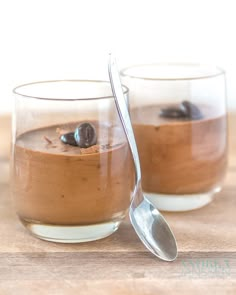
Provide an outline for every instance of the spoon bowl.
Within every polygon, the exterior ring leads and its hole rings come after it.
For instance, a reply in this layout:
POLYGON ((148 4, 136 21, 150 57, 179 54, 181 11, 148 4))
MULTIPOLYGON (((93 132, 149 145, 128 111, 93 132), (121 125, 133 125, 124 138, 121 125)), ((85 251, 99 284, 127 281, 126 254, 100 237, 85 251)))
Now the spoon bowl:
MULTIPOLYGON (((165 219, 160 213, 143 195, 143 200, 137 207, 132 201, 130 208, 129 214, 131 222, 137 234, 142 241, 146 248, 150 250, 154 255, 166 261, 172 261, 176 259, 177 255, 177 247, 175 239, 173 239, 173 234, 171 230, 167 224, 165 219)), ((141 195, 142 193, 141 189, 140 191, 141 195)))

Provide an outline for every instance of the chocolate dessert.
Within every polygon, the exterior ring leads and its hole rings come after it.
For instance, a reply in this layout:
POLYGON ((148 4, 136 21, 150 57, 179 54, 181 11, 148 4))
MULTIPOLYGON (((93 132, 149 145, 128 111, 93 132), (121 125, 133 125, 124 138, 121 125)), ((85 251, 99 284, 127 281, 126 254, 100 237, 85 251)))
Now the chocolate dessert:
POLYGON ((43 128, 29 131, 17 137, 14 151, 15 165, 13 169, 13 187, 18 215, 24 221, 36 223, 59 225, 86 225, 105 222, 112 220, 121 220, 129 206, 133 180, 133 165, 130 156, 130 152, 123 133, 118 127, 107 124, 99 124, 95 122, 86 122, 82 124, 77 122, 59 126, 50 126, 43 128))
POLYGON ((205 105, 197 106, 187 101, 183 101, 180 105, 158 105, 135 108, 131 110, 132 121, 137 142, 141 163, 143 182, 142 180, 143 188, 146 192, 168 194, 195 194, 210 191, 220 186, 226 170, 227 162, 227 147, 226 136, 227 120, 225 115, 218 114, 212 107, 205 105))

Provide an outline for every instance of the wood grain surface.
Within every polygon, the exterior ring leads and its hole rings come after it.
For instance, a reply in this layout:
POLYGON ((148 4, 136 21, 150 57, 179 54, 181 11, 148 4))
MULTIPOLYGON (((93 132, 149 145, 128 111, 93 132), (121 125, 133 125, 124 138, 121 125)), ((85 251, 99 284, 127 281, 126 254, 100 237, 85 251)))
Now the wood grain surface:
POLYGON ((236 294, 236 131, 236 116, 230 116, 229 166, 224 188, 211 204, 201 209, 184 213, 164 213, 175 233, 178 242, 179 254, 178 259, 171 263, 163 262, 155 258, 146 250, 137 237, 127 219, 116 233, 105 239, 95 242, 79 244, 58 244, 39 240, 31 236, 18 221, 15 214, 10 194, 8 166, 8 161, 1 161, 0 193, 0 295, 11 294, 27 295, 36 294, 44 295, 53 294, 91 294, 95 295, 108 294, 121 295, 132 294, 187 294, 202 294, 205 290, 206 294, 236 294))

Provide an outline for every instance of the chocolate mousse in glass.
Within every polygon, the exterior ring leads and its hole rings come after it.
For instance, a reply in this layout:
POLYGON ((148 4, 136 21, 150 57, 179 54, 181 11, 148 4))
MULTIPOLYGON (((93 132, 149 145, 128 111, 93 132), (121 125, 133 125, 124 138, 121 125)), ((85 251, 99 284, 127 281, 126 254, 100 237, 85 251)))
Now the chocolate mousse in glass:
MULTIPOLYGON (((45 240, 68 243, 96 240, 107 236, 116 231, 124 217, 129 206, 133 183, 134 174, 132 160, 126 138, 115 105, 110 87, 110 83, 101 81, 67 80, 69 81, 57 81, 39 82, 20 86, 14 89, 16 95, 13 132, 12 177, 12 187, 17 213, 23 224, 36 236, 45 240)), ((124 86, 124 95, 128 96, 128 90, 124 86)))
POLYGON ((132 121, 139 151, 143 179, 142 183, 145 194, 159 209, 169 211, 184 211, 198 208, 208 204, 216 193, 220 191, 226 170, 227 164, 227 128, 225 82, 224 71, 217 67, 195 64, 151 64, 130 67, 125 69, 121 72, 122 80, 129 88, 129 95, 132 121))

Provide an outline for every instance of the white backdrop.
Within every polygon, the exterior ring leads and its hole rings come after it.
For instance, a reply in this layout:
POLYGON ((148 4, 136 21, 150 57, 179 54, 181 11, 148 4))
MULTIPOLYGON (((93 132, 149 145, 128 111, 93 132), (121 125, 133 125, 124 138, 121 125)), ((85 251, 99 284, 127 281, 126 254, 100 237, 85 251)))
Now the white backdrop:
POLYGON ((0 111, 10 110, 12 99, 11 88, 22 83, 38 80, 75 78, 106 78, 107 66, 107 53, 112 49, 116 54, 120 67, 137 62, 168 61, 193 61, 217 64, 226 69, 227 73, 228 96, 229 106, 236 109, 236 53, 235 30, 236 26, 235 7, 235 1, 225 0, 157 0, 153 1, 145 0, 116 0, 19 0, 0 0, 0 111))

